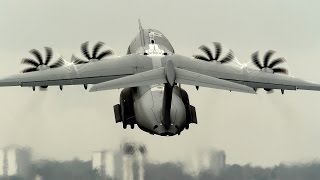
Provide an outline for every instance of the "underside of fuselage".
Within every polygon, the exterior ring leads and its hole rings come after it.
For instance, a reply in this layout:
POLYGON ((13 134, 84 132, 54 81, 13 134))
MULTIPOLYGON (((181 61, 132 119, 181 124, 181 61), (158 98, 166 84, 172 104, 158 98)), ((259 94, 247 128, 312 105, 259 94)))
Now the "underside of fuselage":
POLYGON ((129 88, 122 90, 120 97, 120 104, 115 106, 115 110, 116 120, 118 116, 118 120, 116 122, 123 122, 123 128, 126 128, 128 124, 133 128, 135 124, 141 129, 149 133, 164 136, 171 136, 179 134, 185 129, 188 129, 191 123, 197 123, 195 108, 189 104, 189 99, 186 91, 181 88, 175 85, 172 90, 172 97, 169 105, 164 103, 165 99, 166 101, 165 85, 156 85, 151 87, 146 87, 129 88), (164 111, 164 109, 169 107, 169 113, 167 116, 164 111))

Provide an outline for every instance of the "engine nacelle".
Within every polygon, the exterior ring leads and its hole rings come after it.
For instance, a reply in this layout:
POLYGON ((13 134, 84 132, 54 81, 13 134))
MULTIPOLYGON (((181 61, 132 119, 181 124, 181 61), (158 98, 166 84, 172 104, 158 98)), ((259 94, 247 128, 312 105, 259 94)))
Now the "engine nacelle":
POLYGON ((136 120, 134 111, 133 102, 134 104, 132 90, 131 88, 126 88, 122 90, 120 94, 120 104, 115 105, 114 107, 114 111, 116 123, 122 122, 123 123, 123 127, 125 130, 128 124, 132 127, 130 128, 133 129, 134 128, 134 124, 136 124, 136 120))
POLYGON ((196 124, 197 124, 197 121, 196 110, 194 106, 190 105, 189 98, 187 93, 184 89, 180 88, 180 94, 185 107, 186 113, 186 127, 184 128, 189 129, 189 124, 193 123, 196 124))

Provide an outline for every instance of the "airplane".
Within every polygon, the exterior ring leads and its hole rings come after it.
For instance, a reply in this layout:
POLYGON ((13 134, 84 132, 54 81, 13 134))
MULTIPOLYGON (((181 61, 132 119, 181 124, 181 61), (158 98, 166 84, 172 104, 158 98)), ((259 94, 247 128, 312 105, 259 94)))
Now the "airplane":
POLYGON ((289 76, 287 69, 278 66, 286 61, 282 58, 271 59, 275 51, 270 50, 265 53, 262 63, 258 51, 252 54, 252 62, 258 69, 227 65, 235 59, 232 49, 222 58, 222 48, 220 43, 213 43, 215 50, 215 55, 209 47, 204 45, 199 47, 203 54, 190 57, 176 54, 173 47, 164 34, 155 29, 144 29, 139 21, 139 32, 129 46, 125 56, 115 57, 113 51, 109 49, 101 51, 105 43, 99 42, 93 46, 92 52, 89 51, 88 42, 81 44, 81 50, 85 59, 73 55, 70 63, 61 58, 50 65, 52 57, 52 48, 45 47, 46 56, 42 57, 41 53, 33 48, 30 52, 35 58, 24 58, 21 62, 32 66, 23 70, 22 73, 0 78, 0 86, 11 86, 32 87, 34 92, 37 86, 45 90, 49 86, 59 86, 61 90, 67 85, 83 85, 85 89, 92 85, 89 91, 94 92, 115 89, 122 89, 120 95, 120 103, 113 106, 116 123, 122 123, 124 130, 129 124, 132 130, 136 124, 140 129, 153 135, 168 136, 180 135, 182 131, 189 128, 190 124, 198 124, 196 108, 190 104, 188 93, 182 88, 180 84, 191 85, 197 88, 202 87, 252 94, 256 94, 258 89, 263 89, 271 93, 274 89, 281 90, 282 94, 287 90, 320 90, 320 84, 289 76))

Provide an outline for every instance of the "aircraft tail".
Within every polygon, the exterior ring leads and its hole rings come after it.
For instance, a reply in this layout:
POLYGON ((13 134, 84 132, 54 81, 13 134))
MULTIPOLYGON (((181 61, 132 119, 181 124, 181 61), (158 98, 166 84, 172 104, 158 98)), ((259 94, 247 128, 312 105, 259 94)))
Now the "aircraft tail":
POLYGON ((138 19, 139 27, 139 31, 141 32, 143 30, 140 19, 138 19))
POLYGON ((175 82, 188 85, 205 87, 217 89, 227 90, 247 93, 256 94, 256 92, 250 87, 229 81, 220 79, 202 74, 178 68, 174 68, 170 74, 170 68, 169 70, 163 67, 159 67, 161 68, 154 69, 147 71, 112 80, 100 83, 93 85, 89 92, 91 92, 107 90, 123 88, 135 87, 144 86, 148 86, 156 84, 162 84, 167 83, 173 86, 175 82))
POLYGON ((140 34, 141 44, 143 48, 145 46, 144 31, 143 27, 142 27, 140 19, 138 19, 139 27, 140 34))
POLYGON ((91 87, 90 92, 100 91, 107 90, 124 88, 135 87, 144 86, 148 86, 156 84, 162 84, 167 82, 165 74, 165 70, 163 66, 160 68, 151 70, 120 78, 100 83, 96 84, 91 87))

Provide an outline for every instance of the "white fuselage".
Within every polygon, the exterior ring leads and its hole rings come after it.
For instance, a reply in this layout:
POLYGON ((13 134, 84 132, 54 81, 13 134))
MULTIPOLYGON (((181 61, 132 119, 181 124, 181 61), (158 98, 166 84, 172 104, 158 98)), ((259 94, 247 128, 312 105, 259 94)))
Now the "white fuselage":
MULTIPOLYGON (((179 134, 186 127, 186 110, 181 96, 180 87, 174 86, 170 95, 170 103, 165 105, 164 101, 168 98, 165 92, 165 84, 159 84, 159 85, 139 87, 133 93, 134 108, 136 123, 141 129, 153 134, 164 135, 174 135, 179 134), (170 109, 170 114, 164 117, 164 108, 170 109), (164 119, 170 119, 169 122, 164 119)), ((136 53, 139 54, 143 54, 149 57, 152 61, 152 69, 156 69, 164 66, 163 57, 174 54, 174 49, 166 37, 159 31, 152 29, 140 29, 140 32, 132 42, 128 49, 128 54, 136 53)))
MULTIPOLYGON (((147 129, 150 133, 154 134, 163 135, 174 135, 179 133, 185 128, 186 120, 186 111, 182 100, 179 92, 180 88, 176 86, 173 88, 171 105, 170 114, 170 120, 171 122, 169 128, 166 128, 163 124, 164 119, 163 114, 164 88, 164 84, 160 84, 158 85, 138 87, 137 88, 133 95, 134 101, 134 110, 136 118, 136 122, 138 126, 142 129, 147 129)), ((161 60, 164 56, 164 51, 160 49, 157 44, 149 44, 145 50, 148 54, 148 57, 152 59, 152 64, 154 70, 163 66, 161 60)))
POLYGON ((136 122, 138 126, 142 129, 148 129, 150 133, 154 134, 165 135, 174 135, 179 133, 185 128, 186 122, 186 113, 184 105, 182 100, 179 94, 179 87, 174 87, 171 104, 170 115, 171 125, 167 129, 163 124, 163 109, 164 89, 164 85, 159 85, 152 87, 138 87, 137 91, 134 95, 134 109, 136 117, 136 122))

